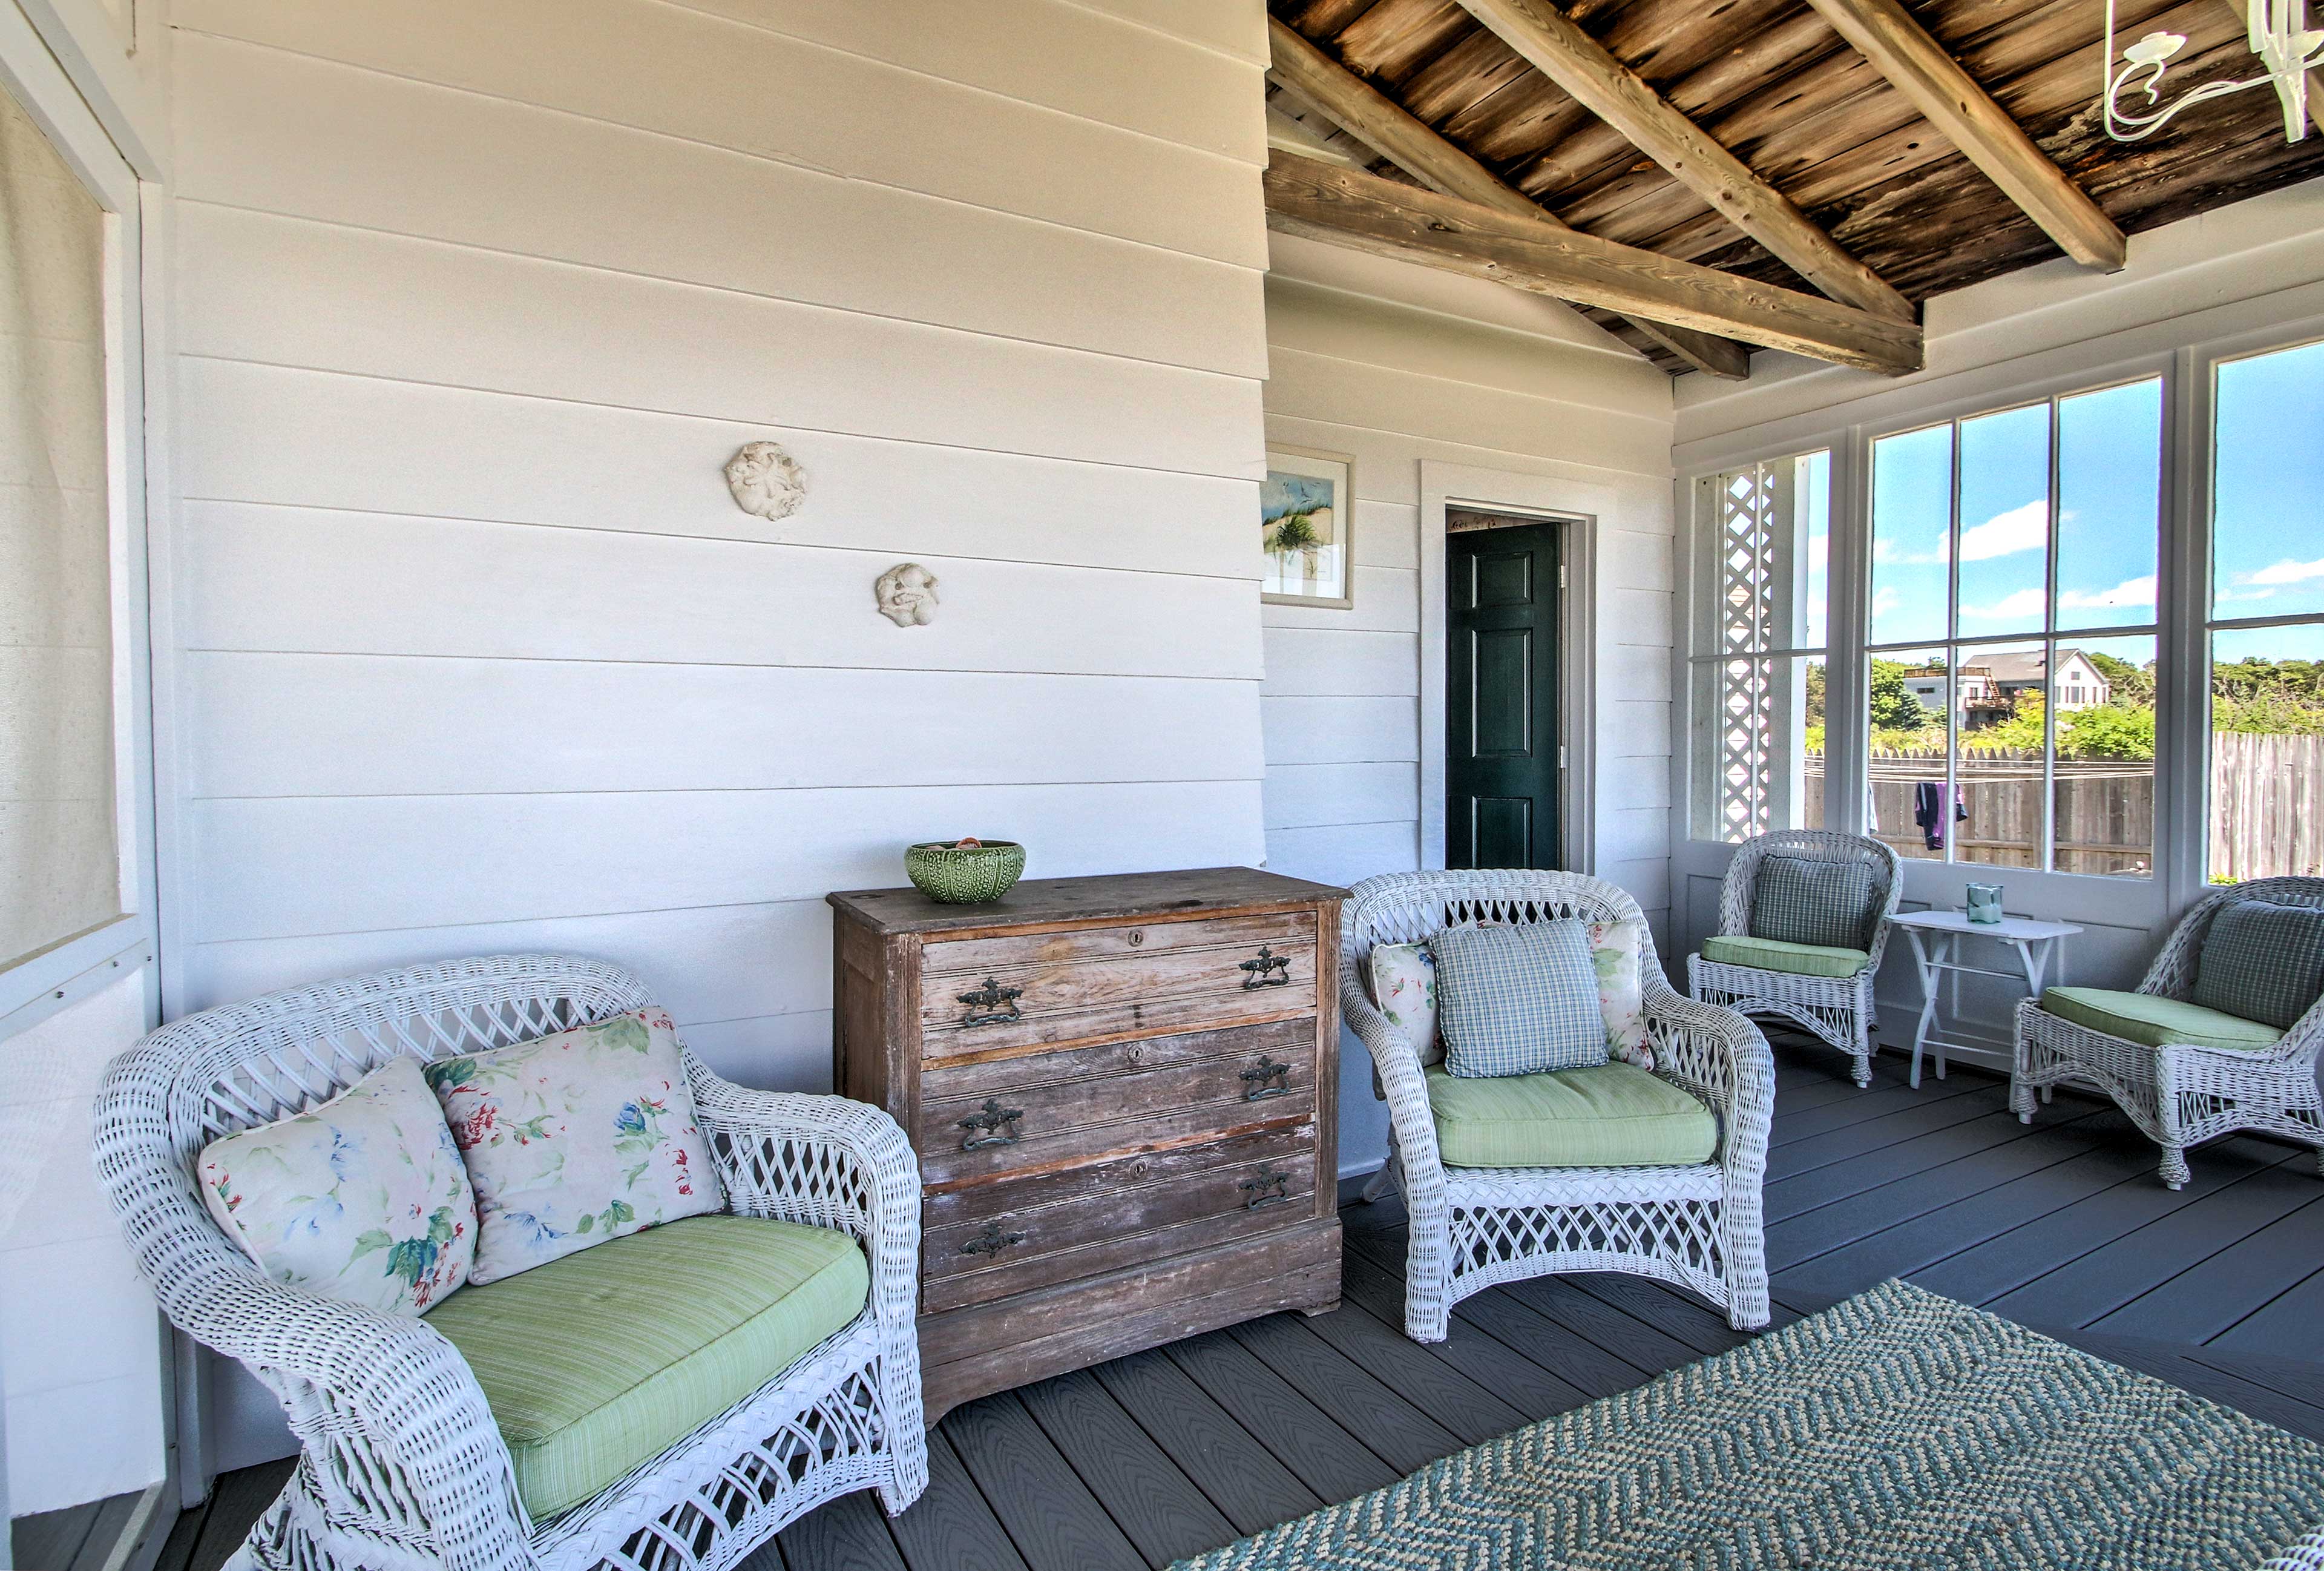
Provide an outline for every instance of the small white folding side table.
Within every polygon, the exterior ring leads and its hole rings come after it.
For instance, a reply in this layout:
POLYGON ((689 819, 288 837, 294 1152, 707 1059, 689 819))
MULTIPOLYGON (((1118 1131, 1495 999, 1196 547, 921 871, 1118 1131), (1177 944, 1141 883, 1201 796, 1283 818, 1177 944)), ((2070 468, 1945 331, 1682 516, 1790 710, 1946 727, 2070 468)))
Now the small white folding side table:
POLYGON ((1946 1078, 1946 1050, 1965 1046, 1936 1036, 1942 974, 1983 975, 2021 984, 2037 1000, 2045 985, 2065 985, 2064 947, 2066 938, 2083 930, 2077 925, 2010 917, 1990 923, 1971 923, 1962 911, 1932 910, 1898 914, 1891 919, 1910 939, 1924 996, 1914 1042, 1910 1085, 1920 1086, 1923 1050, 1933 1051, 1937 1078, 1946 1078), (1958 963, 1963 936, 1990 938, 2015 949, 2023 974, 1958 963))

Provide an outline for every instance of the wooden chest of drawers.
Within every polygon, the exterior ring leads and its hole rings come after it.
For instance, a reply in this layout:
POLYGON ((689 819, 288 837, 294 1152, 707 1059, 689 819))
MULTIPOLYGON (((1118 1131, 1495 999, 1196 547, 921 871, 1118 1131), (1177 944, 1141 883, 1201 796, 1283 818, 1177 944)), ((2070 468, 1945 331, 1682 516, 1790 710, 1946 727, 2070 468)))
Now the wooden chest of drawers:
POLYGON ((924 1199, 920 1333, 928 1419, 970 1399, 1280 1308, 1322 1312, 1340 1298, 1340 1239, 1336 1211, 1337 948, 1342 891, 1241 868, 1026 882, 998 902, 942 906, 909 889, 835 893, 835 1084, 842 1094, 883 1106, 910 1135, 921 1165, 924 1199))

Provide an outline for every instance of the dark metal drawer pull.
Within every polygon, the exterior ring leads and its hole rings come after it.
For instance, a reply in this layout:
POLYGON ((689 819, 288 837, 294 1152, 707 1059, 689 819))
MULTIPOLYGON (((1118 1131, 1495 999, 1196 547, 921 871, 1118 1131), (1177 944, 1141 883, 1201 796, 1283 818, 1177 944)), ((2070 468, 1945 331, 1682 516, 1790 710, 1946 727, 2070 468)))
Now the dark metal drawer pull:
POLYGON ((1287 1077, 1292 1066, 1288 1063, 1274 1060, 1270 1054, 1263 1053, 1258 1063, 1239 1072, 1239 1077, 1248 1086, 1243 1098, 1249 1103, 1289 1094, 1287 1077))
POLYGON ((1265 987, 1289 986, 1291 979, 1288 974, 1289 956, 1274 955, 1269 946, 1262 945, 1256 957, 1238 963, 1238 969, 1246 974, 1240 985, 1246 991, 1265 987))
POLYGON ((1247 1210, 1292 1203, 1294 1197, 1287 1192, 1292 1173, 1263 1164, 1254 1176, 1239 1180, 1238 1187, 1248 1196, 1243 1204, 1247 1210))
POLYGON ((1023 1114, 1023 1109, 1001 1106, 995 1099, 987 1098, 981 1112, 958 1120, 958 1126, 973 1132, 963 1138, 961 1150, 970 1151, 1017 1143, 1021 1137, 1016 1123, 1023 1114))
POLYGON ((964 1243, 959 1246, 958 1252, 966 1255, 997 1256, 1001 1251, 1025 1241, 1027 1236, 1023 1232, 1003 1233, 998 1221, 988 1221, 979 1235, 964 1243))
POLYGON ((1002 988, 993 977, 988 976, 981 989, 957 995, 958 1002, 971 1007, 960 1022, 963 1027, 973 1027, 1018 1021, 1022 1017, 1017 1001, 1022 996, 1022 988, 1002 988))

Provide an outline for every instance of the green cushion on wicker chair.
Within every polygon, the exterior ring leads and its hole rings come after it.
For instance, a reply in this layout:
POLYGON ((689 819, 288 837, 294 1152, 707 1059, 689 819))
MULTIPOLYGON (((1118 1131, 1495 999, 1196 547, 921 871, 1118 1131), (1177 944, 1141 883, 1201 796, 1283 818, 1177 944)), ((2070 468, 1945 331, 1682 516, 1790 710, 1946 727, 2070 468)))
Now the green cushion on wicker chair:
POLYGON ((1869 964, 1869 955, 1864 950, 1849 947, 1805 945, 1766 938, 1736 936, 1715 936, 1706 939, 1701 952, 1704 959, 1716 963, 1809 976, 1840 978, 1854 976, 1869 964))
POLYGON ((477 1380, 512 1456, 520 1496, 536 1520, 580 1503, 751 1393, 863 1311, 870 1284, 865 1255, 851 1236, 835 1231, 754 1217, 711 1215, 676 1221, 602 1243, 509 1278, 453 1292, 425 1318, 460 1351, 477 1380))
POLYGON ((2284 1032, 2265 1024, 2184 1001, 2146 993, 2069 986, 2045 989, 2040 1006, 2045 1012, 2091 1030, 2152 1047, 2172 1042, 2237 1050, 2264 1049, 2281 1040, 2284 1032))
POLYGON ((1708 1161, 1717 1147, 1718 1122, 1709 1108, 1681 1088, 1632 1064, 1610 1063, 1556 1071, 1485 1078, 1460 1078, 1434 1065, 1425 1071, 1442 1162, 1452 1167, 1523 1168, 1686 1166, 1708 1161))

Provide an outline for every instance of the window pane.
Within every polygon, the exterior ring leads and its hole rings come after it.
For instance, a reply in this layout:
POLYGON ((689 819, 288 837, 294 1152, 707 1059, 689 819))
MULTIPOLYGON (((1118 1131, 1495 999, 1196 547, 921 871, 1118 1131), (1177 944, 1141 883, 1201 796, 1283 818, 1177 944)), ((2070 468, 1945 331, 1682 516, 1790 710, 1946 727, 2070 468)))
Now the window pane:
POLYGON ((2047 653, 2043 642, 1961 648, 1955 652, 1957 758, 1955 777, 1960 794, 1954 816, 1955 861, 1990 866, 2039 868, 2043 864, 2047 653))
POLYGON ((2217 374, 2214 521, 2214 615, 2219 618, 2281 616, 2324 610, 2324 343, 2221 364, 2217 374))
POLYGON ((1796 619, 1798 636, 1792 642, 1794 648, 1820 649, 1825 647, 1829 546, 1830 452, 1819 451, 1796 459, 1795 508, 1801 531, 1803 568, 1796 619))
POLYGON ((2060 400, 2058 407, 2059 486, 2058 606, 2054 627, 2067 628, 2148 625, 2157 620, 2156 559, 2159 531, 2162 391, 2159 378, 2060 400))
POLYGON ((1945 695, 1950 681, 1945 651, 1941 648, 1871 656, 1867 686, 1869 796, 1868 832, 1893 846, 1905 857, 1943 860, 1950 829, 1941 820, 1923 826, 1946 791, 1945 695))
POLYGON ((2156 643, 2152 635, 2080 642, 2058 647, 2052 690, 2055 696, 2054 869, 2061 873, 2143 877, 2153 873, 2156 643))
POLYGON ((2044 629, 2047 601, 2050 476, 2050 417, 2046 403, 1960 421, 1959 634, 1976 637, 2044 629))
POLYGON ((1870 642, 1886 643, 1942 637, 1946 634, 1953 432, 1949 425, 1884 438, 1873 443, 1873 559, 1870 642))
POLYGON ((2217 633, 2212 647, 2209 874, 2215 883, 2281 874, 2324 874, 2324 624, 2217 633))
POLYGON ((0 90, 0 965, 60 941, 117 915, 119 890, 113 794, 102 214, 14 99, 0 90))
POLYGON ((1692 811, 1693 837, 1735 843, 1774 828, 1822 826, 1824 662, 1821 656, 1744 658, 1698 662, 1693 666, 1696 758, 1692 775, 1697 786, 1692 811))

